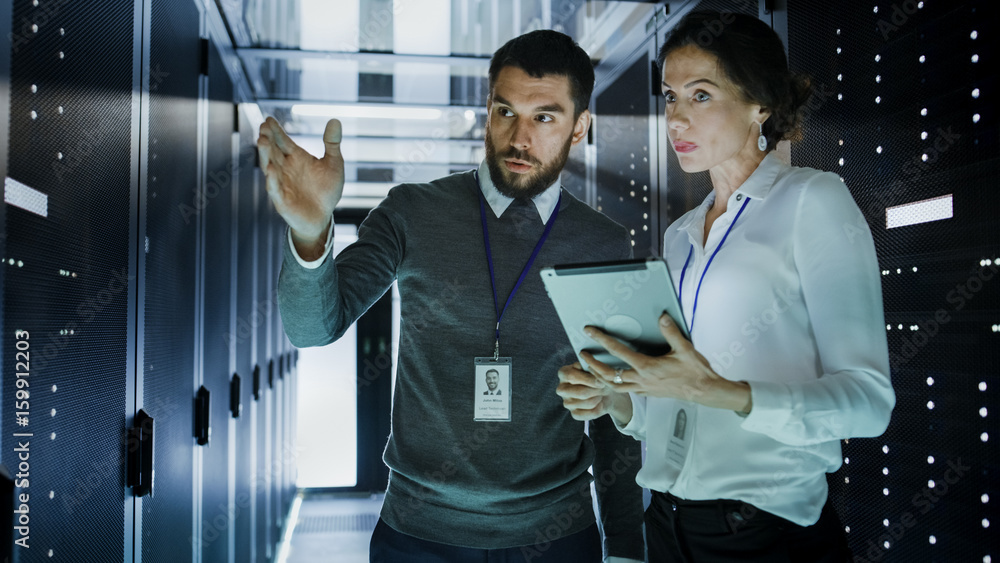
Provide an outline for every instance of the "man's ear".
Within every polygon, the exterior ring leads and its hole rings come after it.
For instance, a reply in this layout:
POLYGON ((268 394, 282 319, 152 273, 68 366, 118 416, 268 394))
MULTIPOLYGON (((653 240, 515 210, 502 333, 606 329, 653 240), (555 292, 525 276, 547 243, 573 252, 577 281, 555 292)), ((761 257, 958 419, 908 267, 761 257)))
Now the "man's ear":
POLYGON ((588 109, 585 109, 577 119, 574 128, 572 138, 572 145, 576 145, 586 138, 591 122, 591 114, 588 109))

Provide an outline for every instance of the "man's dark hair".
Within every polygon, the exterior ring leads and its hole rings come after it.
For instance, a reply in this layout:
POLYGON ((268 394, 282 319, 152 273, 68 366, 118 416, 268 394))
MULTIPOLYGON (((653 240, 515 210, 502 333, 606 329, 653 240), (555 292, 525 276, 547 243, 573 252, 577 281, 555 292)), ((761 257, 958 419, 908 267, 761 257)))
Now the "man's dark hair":
POLYGON ((762 131, 768 142, 768 149, 773 149, 779 140, 798 140, 801 136, 802 108, 813 91, 809 77, 789 71, 782 41, 776 32, 758 18, 738 13, 696 11, 688 14, 669 32, 658 54, 657 64, 662 74, 664 62, 671 52, 684 46, 694 46, 716 57, 722 74, 736 86, 745 102, 756 104, 771 112, 771 117, 764 122, 762 131))
POLYGON ((562 33, 550 30, 536 30, 510 40, 494 53, 489 68, 489 90, 492 97, 493 88, 501 69, 509 66, 519 68, 531 76, 538 78, 548 75, 565 75, 569 80, 571 97, 574 103, 574 117, 578 117, 589 106, 595 79, 593 65, 588 54, 570 37, 562 33))

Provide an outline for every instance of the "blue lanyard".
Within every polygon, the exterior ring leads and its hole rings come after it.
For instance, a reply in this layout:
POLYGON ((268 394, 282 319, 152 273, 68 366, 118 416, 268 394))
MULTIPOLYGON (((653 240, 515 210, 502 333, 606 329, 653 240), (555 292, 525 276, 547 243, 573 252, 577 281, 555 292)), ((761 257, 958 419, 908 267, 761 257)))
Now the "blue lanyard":
POLYGON ((495 361, 499 356, 500 322, 502 317, 522 283, 526 277, 542 246, 548 237, 558 215, 561 201, 561 192, 551 216, 548 221, 542 235, 523 269, 515 286, 511 292, 502 310, 499 307, 495 279, 495 274, 485 210, 485 201, 479 181, 478 172, 474 170, 474 176, 476 180, 480 201, 480 212, 482 223, 484 240, 491 279, 491 286, 493 291, 494 303, 497 316, 497 321, 495 337, 496 341, 494 355, 495 361))
MULTIPOLYGON (((702 275, 697 286, 695 299, 690 321, 689 333, 693 333, 694 324, 702 282, 715 257, 724 244, 730 233, 749 202, 751 198, 747 197, 745 201, 717 247, 710 258, 702 275)), ((685 264, 682 270, 680 281, 680 287, 678 299, 682 303, 684 280, 693 252, 693 245, 691 245, 685 264)))

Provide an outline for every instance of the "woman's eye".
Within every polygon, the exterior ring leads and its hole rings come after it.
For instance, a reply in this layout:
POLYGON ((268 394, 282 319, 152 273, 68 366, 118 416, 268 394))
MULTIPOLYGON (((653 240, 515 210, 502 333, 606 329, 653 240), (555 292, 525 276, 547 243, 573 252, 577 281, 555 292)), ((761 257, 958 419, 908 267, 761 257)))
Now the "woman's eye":
POLYGON ((707 93, 703 92, 699 92, 695 94, 695 100, 701 102, 707 101, 711 98, 710 97, 707 93))
POLYGON ((677 100, 676 99, 675 95, 671 92, 667 92, 663 94, 667 103, 672 103, 677 100))

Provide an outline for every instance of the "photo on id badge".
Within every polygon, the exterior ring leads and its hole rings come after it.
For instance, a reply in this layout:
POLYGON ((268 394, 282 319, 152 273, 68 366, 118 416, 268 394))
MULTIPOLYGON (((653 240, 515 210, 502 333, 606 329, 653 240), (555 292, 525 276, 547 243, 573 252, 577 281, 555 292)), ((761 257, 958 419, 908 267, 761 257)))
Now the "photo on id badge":
POLYGON ((475 369, 475 379, 473 403, 475 407, 474 412, 474 421, 511 421, 511 400, 512 396, 511 381, 511 363, 509 358, 476 358, 475 369))

